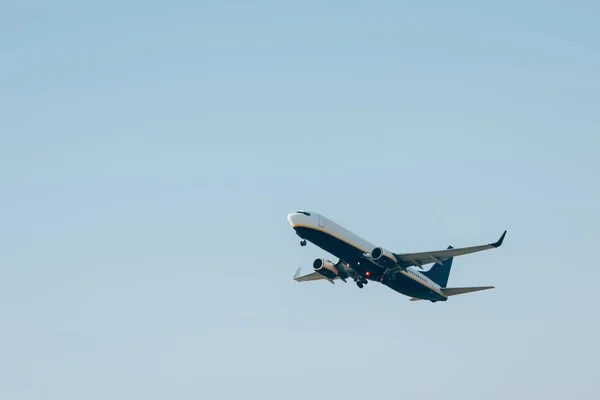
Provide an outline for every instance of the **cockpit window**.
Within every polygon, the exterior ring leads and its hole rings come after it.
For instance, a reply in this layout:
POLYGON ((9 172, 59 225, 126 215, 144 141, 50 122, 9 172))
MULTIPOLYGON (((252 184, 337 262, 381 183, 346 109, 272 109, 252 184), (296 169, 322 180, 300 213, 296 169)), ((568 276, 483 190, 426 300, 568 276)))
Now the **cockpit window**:
POLYGON ((303 210, 298 210, 297 213, 299 213, 303 214, 307 216, 310 216, 311 214, 303 210))

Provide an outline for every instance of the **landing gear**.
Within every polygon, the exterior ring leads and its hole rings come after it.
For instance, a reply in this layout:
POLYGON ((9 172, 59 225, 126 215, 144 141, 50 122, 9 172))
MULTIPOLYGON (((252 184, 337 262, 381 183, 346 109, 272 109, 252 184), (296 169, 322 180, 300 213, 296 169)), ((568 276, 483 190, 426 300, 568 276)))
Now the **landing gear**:
POLYGON ((300 245, 304 247, 305 246, 307 245, 307 241, 305 239, 301 241, 300 244, 300 245))
POLYGON ((368 282, 367 278, 363 277, 358 277, 355 281, 356 285, 360 288, 363 288, 364 285, 368 284, 368 282))

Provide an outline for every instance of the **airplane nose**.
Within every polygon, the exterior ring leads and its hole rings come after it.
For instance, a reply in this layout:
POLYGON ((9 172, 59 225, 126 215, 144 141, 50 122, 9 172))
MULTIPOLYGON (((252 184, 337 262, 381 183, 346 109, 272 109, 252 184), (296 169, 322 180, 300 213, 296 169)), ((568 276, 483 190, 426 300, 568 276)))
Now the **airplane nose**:
POLYGON ((298 213, 291 213, 289 214, 288 214, 287 218, 290 225, 293 226, 298 222, 298 213))
POLYGON ((309 226, 311 225, 313 216, 311 216, 311 213, 304 211, 301 210, 290 214, 288 214, 287 218, 289 222, 292 227, 295 227, 299 225, 305 226, 309 226))

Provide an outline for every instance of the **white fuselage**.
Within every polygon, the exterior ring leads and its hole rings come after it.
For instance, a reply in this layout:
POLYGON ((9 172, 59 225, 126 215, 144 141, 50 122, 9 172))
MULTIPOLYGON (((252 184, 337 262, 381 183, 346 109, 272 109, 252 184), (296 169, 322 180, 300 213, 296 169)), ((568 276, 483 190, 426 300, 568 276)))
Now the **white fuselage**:
MULTIPOLYGON (((288 220, 293 229, 304 228, 319 231, 339 240, 359 250, 364 254, 370 254, 377 247, 371 243, 322 215, 312 212, 300 211, 288 215, 288 220)), ((440 291, 441 287, 433 281, 413 267, 401 269, 398 272, 406 277, 411 279, 442 296, 447 297, 440 291)), ((343 257, 340 255, 336 254, 337 257, 343 257)))

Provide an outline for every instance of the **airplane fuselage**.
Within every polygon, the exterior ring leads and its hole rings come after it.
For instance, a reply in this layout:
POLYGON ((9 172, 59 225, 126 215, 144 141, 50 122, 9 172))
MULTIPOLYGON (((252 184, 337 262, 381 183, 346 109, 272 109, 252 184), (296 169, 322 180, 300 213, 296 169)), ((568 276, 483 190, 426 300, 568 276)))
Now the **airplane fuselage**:
POLYGON ((412 267, 404 269, 399 267, 394 274, 387 273, 385 269, 366 258, 364 254, 369 254, 377 247, 369 242, 331 220, 319 214, 312 212, 299 211, 288 215, 288 221, 299 237, 310 242, 338 258, 349 266, 351 273, 359 277, 363 277, 370 281, 377 281, 404 295, 432 301, 446 301, 448 297, 443 294, 439 285, 412 267))

